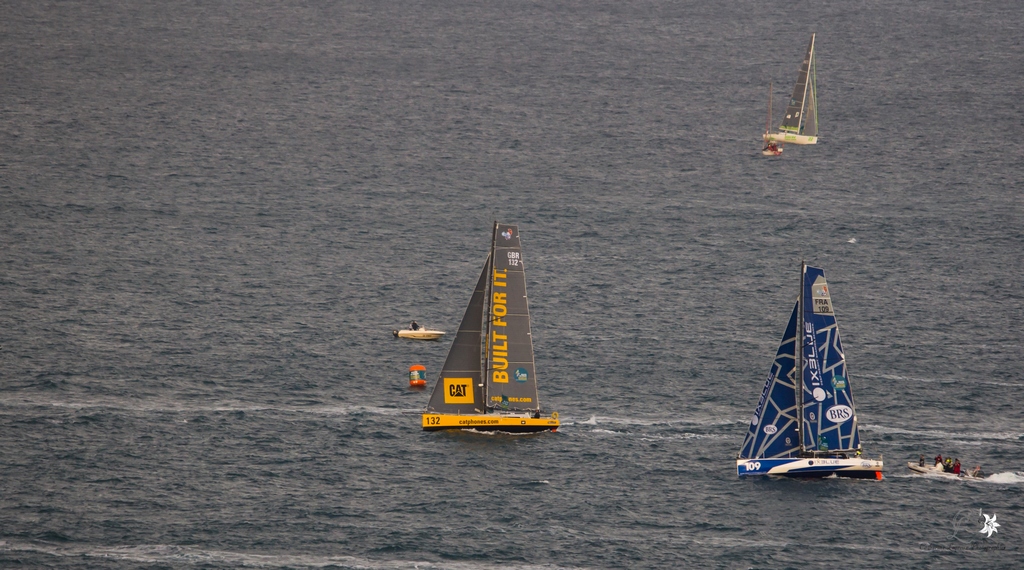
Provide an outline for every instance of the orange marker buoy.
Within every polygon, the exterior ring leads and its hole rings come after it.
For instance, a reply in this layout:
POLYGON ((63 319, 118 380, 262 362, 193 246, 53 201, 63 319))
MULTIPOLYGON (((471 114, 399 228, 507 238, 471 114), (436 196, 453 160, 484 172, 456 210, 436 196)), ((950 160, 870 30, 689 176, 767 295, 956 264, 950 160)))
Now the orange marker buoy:
POLYGON ((422 388, 426 387, 426 368, 422 365, 416 364, 409 367, 409 382, 410 388, 422 388))

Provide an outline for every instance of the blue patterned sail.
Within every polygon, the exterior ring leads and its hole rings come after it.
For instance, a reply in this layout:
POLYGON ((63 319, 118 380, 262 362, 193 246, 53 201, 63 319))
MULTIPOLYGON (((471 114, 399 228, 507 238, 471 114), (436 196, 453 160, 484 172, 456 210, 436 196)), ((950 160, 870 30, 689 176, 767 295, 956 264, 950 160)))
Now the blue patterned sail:
POLYGON ((767 378, 760 398, 749 426, 739 457, 743 459, 793 457, 797 456, 800 451, 797 426, 799 417, 796 399, 797 387, 796 362, 796 353, 798 305, 794 308, 767 378))
POLYGON ((737 475, 741 477, 762 476, 778 476, 812 478, 839 477, 882 479, 883 460, 861 457, 858 424, 837 326, 827 282, 821 269, 802 264, 800 293, 767 378, 736 462, 737 475))
POLYGON ((827 283, 822 269, 805 265, 803 273, 801 355, 803 388, 802 395, 802 445, 805 452, 838 452, 859 450, 860 445, 857 418, 840 337, 827 283))

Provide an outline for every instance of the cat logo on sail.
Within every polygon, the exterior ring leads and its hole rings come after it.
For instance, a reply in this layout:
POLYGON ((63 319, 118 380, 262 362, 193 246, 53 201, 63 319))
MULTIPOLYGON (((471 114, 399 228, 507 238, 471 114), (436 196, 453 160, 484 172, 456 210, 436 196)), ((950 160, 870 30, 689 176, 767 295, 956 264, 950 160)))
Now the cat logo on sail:
POLYGON ((444 400, 446 404, 470 404, 474 403, 472 387, 472 378, 444 378, 444 400))

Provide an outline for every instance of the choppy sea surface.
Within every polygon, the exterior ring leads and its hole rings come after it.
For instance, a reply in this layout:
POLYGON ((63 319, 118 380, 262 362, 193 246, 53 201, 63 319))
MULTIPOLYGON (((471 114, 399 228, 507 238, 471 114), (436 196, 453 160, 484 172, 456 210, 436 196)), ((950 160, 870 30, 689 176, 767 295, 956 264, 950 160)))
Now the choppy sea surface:
POLYGON ((1019 567, 1024 541, 1024 213, 1021 195, 1024 154, 1021 7, 1010 1, 816 3, 569 0, 100 2, 8 1, 0 24, 0 566, 6 568, 544 568, 1019 567), (801 258, 827 271, 867 453, 887 462, 883 481, 738 480, 734 460, 796 295, 801 258), (429 394, 407 389, 408 366, 424 364, 432 386, 484 260, 493 219, 521 225, 541 401, 564 420, 559 432, 530 436, 421 432, 418 415, 429 394), (778 103, 787 98, 811 32, 816 32, 821 142, 769 160, 759 154, 770 81, 778 103), (941 453, 984 468, 980 482, 911 476, 905 462, 941 453), (450 332, 441 342, 395 341, 390 332, 415 320, 450 332))

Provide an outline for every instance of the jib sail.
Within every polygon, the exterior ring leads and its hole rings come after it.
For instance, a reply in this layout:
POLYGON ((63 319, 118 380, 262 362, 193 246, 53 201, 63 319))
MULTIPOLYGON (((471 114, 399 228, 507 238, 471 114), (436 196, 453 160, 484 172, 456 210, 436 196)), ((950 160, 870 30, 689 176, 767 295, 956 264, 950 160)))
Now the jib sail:
POLYGON ((427 406, 427 412, 461 414, 483 412, 485 407, 481 368, 482 325, 483 321, 486 289, 490 272, 491 261, 489 257, 479 278, 457 333, 449 351, 427 406))
POLYGON ((767 378, 760 398, 750 423, 739 457, 743 459, 793 457, 799 453, 798 426, 796 358, 798 308, 795 305, 767 378))

